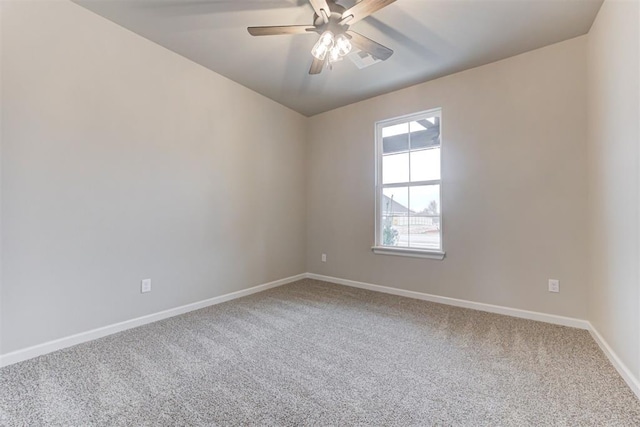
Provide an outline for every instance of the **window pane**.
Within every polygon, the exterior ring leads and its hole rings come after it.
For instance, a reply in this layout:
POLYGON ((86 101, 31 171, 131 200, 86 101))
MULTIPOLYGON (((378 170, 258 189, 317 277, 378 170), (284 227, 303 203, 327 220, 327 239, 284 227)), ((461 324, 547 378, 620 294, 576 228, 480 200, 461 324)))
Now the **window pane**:
POLYGON ((440 238, 440 185, 422 186, 410 187, 410 218, 408 226, 408 237, 412 247, 417 248, 440 249, 441 245, 440 238))
POLYGON ((440 180, 440 148, 433 148, 431 149, 424 149, 416 151, 411 151, 410 155, 411 169, 411 181, 417 181, 440 180))
POLYGON ((402 124, 389 126, 382 129, 383 143, 383 154, 395 153, 409 150, 409 123, 404 123, 402 124))
POLYGON ((383 155, 382 173, 383 179, 383 184, 387 184, 403 182, 409 182, 409 152, 399 154, 383 155))
POLYGON ((408 246, 408 187, 400 187, 398 188, 387 188, 383 189, 383 193, 381 210, 382 218, 380 234, 380 244, 386 246, 408 246))
POLYGON ((418 120, 410 123, 410 147, 412 150, 426 148, 435 147, 440 145, 440 122, 439 117, 430 117, 430 118, 418 120))

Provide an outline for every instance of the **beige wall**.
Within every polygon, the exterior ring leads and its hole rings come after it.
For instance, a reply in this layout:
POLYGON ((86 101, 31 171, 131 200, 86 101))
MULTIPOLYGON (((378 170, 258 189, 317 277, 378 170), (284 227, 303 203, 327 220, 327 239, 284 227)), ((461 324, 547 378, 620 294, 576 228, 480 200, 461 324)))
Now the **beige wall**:
POLYGON ((588 146, 589 168, 590 255, 589 272, 591 283, 589 297, 589 319, 623 361, 638 378, 640 374, 640 273, 640 200, 639 195, 640 93, 639 79, 640 45, 640 7, 637 1, 608 1, 604 3, 588 36, 589 142, 588 146))
POLYGON ((586 46, 587 38, 583 36, 508 59, 385 95, 312 117, 309 126, 308 226, 307 269, 314 273, 469 300, 580 318, 586 317, 586 46), (379 120, 434 108, 443 108, 442 174, 445 260, 439 261, 373 254, 370 249, 374 240, 374 123, 379 120), (548 278, 560 278, 561 292, 555 295, 547 291, 548 278), (326 263, 320 262, 323 251, 329 257, 326 263))
POLYGON ((2 353, 297 274, 305 271, 305 118, 104 19, 75 4, 64 1, 2 2, 2 240, 3 262, 0 341, 2 353), (140 295, 140 279, 153 279, 153 292, 140 295))

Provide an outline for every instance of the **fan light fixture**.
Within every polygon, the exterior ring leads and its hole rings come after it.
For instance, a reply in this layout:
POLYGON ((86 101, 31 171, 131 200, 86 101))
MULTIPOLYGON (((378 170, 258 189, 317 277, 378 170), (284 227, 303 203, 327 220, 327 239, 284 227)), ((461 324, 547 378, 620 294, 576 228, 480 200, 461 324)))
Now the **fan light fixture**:
POLYGON ((397 0, 359 0, 353 1, 354 5, 348 9, 332 0, 308 0, 314 12, 311 25, 291 25, 248 27, 249 34, 256 36, 292 35, 303 34, 321 35, 311 50, 313 61, 309 70, 310 75, 320 74, 325 67, 331 69, 333 63, 341 60, 351 52, 353 46, 377 62, 386 60, 393 54, 392 50, 352 30, 352 26, 379 10, 395 2, 397 0))
POLYGON ((340 34, 336 36, 330 31, 325 31, 314 46, 311 52, 313 56, 319 60, 324 61, 329 53, 329 63, 336 62, 340 60, 351 51, 352 47, 351 43, 345 34, 340 34))

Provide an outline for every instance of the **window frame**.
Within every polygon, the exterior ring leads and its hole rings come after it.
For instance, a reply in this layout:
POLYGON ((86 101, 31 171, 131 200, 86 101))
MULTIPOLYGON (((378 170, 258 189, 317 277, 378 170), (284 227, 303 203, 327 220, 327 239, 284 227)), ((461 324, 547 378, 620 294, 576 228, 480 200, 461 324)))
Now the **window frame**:
POLYGON ((442 115, 442 108, 434 108, 428 110, 388 119, 377 121, 375 125, 375 226, 374 245, 371 250, 376 254, 403 256, 441 260, 445 257, 443 234, 444 226, 443 219, 444 215, 442 204, 443 187, 442 182, 442 167, 440 169, 440 176, 439 180, 417 181, 412 184, 409 173, 409 181, 384 185, 382 181, 383 146, 382 129, 391 126, 429 118, 436 116, 440 118, 440 166, 442 166, 443 145, 442 130, 443 124, 442 115), (440 238, 440 250, 421 248, 386 246, 381 244, 382 234, 382 200, 384 188, 403 187, 411 188, 412 186, 427 185, 435 185, 439 185, 439 216, 440 226, 439 230, 440 238))

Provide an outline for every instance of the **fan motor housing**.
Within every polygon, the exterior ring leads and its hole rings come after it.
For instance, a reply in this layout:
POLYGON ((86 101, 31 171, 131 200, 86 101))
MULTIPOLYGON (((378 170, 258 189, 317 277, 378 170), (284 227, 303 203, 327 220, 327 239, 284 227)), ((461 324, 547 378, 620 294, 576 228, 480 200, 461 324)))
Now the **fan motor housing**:
MULTIPOLYGON (((333 23, 333 22, 337 23, 342 20, 342 16, 346 9, 342 6, 334 2, 336 1, 327 0, 327 4, 332 14, 329 17, 329 24, 333 23)), ((325 25, 323 17, 319 16, 318 14, 314 13, 313 23, 315 27, 319 28, 325 25)))

